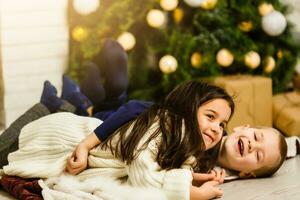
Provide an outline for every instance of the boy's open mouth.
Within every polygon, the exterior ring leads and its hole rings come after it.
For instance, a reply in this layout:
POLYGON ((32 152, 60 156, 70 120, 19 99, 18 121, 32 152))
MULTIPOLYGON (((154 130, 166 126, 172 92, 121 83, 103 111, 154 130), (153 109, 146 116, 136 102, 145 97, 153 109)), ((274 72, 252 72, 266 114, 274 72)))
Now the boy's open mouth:
POLYGON ((242 138, 239 138, 238 143, 239 149, 241 156, 243 156, 244 150, 244 144, 242 140, 240 139, 242 138))

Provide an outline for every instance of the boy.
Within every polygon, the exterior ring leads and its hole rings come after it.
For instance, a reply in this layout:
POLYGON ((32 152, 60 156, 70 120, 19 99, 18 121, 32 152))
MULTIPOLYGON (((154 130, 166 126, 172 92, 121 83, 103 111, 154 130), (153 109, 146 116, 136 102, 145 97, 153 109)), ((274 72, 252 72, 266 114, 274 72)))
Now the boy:
POLYGON ((239 127, 236 127, 230 135, 223 137, 221 147, 219 153, 218 160, 218 164, 222 167, 233 170, 240 173, 237 175, 242 178, 257 177, 265 177, 270 176, 276 172, 279 169, 286 157, 287 151, 287 145, 284 136, 280 132, 273 128, 269 127, 258 127, 243 126, 239 127))

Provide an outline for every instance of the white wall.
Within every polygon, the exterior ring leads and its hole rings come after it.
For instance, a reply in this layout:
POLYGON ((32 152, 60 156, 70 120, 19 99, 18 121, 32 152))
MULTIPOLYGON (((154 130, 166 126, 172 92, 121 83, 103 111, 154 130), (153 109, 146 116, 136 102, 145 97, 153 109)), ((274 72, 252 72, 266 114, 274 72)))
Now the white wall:
POLYGON ((69 36, 67 22, 67 0, 0 0, 0 51, 3 80, 4 97, 3 108, 4 119, 2 121, 6 127, 14 120, 35 103, 39 101, 40 96, 44 80, 50 80, 60 91, 61 85, 61 76, 67 67, 68 51, 68 42, 69 36))

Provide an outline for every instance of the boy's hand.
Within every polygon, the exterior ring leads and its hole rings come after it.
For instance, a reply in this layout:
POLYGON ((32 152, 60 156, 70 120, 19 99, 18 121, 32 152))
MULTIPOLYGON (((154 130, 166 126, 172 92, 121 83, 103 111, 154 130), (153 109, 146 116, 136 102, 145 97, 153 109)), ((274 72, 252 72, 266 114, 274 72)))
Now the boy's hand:
POLYGON ((209 173, 193 173, 193 185, 198 186, 202 185, 204 182, 211 181, 218 181, 220 184, 224 182, 225 174, 225 170, 223 169, 221 170, 213 170, 209 173))
POLYGON ((215 174, 215 178, 212 180, 217 181, 221 184, 224 183, 224 180, 226 173, 225 169, 218 170, 214 169, 210 172, 212 173, 213 171, 215 174))
POLYGON ((66 171, 73 175, 75 175, 79 173, 85 169, 86 169, 87 165, 87 162, 89 150, 85 145, 79 144, 76 148, 72 155, 68 160, 67 162, 66 171))

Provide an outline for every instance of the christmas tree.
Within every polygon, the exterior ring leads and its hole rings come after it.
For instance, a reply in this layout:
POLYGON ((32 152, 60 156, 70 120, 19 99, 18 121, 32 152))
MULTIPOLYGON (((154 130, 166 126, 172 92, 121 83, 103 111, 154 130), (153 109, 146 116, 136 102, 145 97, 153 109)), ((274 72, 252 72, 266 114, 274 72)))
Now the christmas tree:
POLYGON ((277 93, 285 91, 292 78, 295 68, 299 47, 292 35, 292 25, 284 18, 289 9, 278 0, 263 1, 259 0, 157 0, 101 0, 100 5, 98 0, 92 0, 86 1, 74 0, 70 2, 69 11, 70 33, 71 31, 69 73, 78 82, 82 77, 82 67, 84 62, 93 60, 101 48, 102 43, 105 38, 113 38, 119 41, 128 52, 129 58, 129 76, 130 80, 129 95, 132 98, 155 100, 160 98, 177 84, 183 81, 193 79, 204 79, 223 75, 242 74, 251 74, 271 77, 273 81, 273 92, 277 93), (90 7, 85 8, 80 5, 89 2, 90 7))

